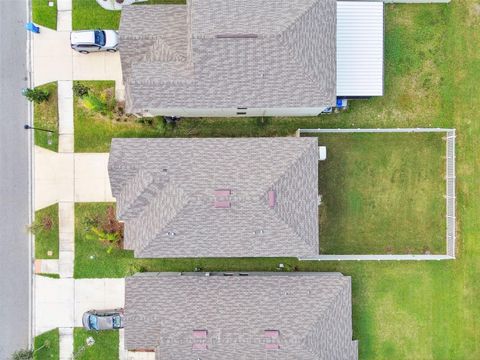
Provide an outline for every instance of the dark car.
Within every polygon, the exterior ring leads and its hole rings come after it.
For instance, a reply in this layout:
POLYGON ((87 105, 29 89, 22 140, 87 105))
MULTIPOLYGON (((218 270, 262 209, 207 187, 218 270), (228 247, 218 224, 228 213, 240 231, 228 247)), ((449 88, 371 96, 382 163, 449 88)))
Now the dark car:
POLYGON ((112 310, 90 310, 84 313, 82 319, 83 327, 87 330, 94 330, 98 331, 103 330, 111 330, 123 328, 124 314, 124 309, 114 309, 112 310))

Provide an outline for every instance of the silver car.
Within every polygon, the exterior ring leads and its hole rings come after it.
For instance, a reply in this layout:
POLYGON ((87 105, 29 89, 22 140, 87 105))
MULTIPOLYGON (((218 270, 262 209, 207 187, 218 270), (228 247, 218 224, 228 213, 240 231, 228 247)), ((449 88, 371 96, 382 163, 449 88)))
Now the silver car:
POLYGON ((75 31, 71 32, 70 41, 71 39, 71 48, 81 53, 86 54, 93 52, 105 51, 112 52, 116 52, 118 44, 118 33, 113 30, 83 30, 81 31, 75 31))
POLYGON ((103 330, 113 330, 123 328, 124 318, 124 309, 114 309, 112 310, 90 310, 84 313, 82 320, 83 327, 87 330, 94 330, 98 331, 103 330))

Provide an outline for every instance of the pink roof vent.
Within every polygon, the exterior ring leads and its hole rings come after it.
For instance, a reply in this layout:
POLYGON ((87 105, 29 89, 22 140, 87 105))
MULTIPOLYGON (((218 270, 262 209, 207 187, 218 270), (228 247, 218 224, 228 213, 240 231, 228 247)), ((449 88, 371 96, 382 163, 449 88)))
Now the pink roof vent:
POLYGON ((214 195, 217 197, 229 197, 231 194, 231 190, 229 189, 218 189, 214 191, 214 195))
POLYGON ((193 337, 196 338, 206 338, 208 334, 208 331, 206 330, 193 330, 193 337))
POLYGON ((279 331, 277 330, 265 330, 264 333, 264 337, 271 338, 278 338, 279 336, 279 331))
POLYGON ((268 190, 268 198, 269 206, 270 208, 274 208, 276 204, 276 192, 274 190, 270 190, 269 192, 268 190))
POLYGON ((268 343, 264 344, 264 346, 265 350, 278 350, 280 348, 279 344, 275 343, 268 343))
POLYGON ((217 208, 222 208, 222 209, 226 208, 230 208, 231 206, 231 205, 230 201, 215 201, 214 203, 214 207, 217 208))
POLYGON ((204 343, 194 343, 192 346, 192 350, 194 350, 203 351, 208 350, 208 345, 204 343))

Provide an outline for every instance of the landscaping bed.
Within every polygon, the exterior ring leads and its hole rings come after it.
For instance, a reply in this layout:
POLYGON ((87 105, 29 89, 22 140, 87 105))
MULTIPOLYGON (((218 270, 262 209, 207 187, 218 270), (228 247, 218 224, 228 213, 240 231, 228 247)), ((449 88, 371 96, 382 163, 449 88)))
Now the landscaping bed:
POLYGON ((58 151, 58 87, 57 82, 53 82, 36 87, 38 88, 47 91, 49 94, 48 100, 40 103, 34 103, 34 127, 54 131, 51 133, 39 130, 33 130, 34 132, 35 145, 37 145, 53 151, 58 151))
POLYGON ((445 162, 446 143, 442 138, 446 133, 323 133, 318 135, 319 145, 327 147, 327 160, 319 162, 319 194, 323 197, 320 208, 320 245, 321 253, 330 254, 446 254, 446 247, 445 162))
POLYGON ((119 360, 119 335, 118 330, 98 331, 88 331, 82 328, 74 328, 74 355, 75 360, 119 360), (88 337, 92 337, 94 341, 93 345, 89 346, 86 343, 88 337))
POLYGON ((53 330, 43 333, 39 335, 34 338, 34 360, 59 360, 59 332, 58 328, 53 330))
POLYGON ((52 0, 32 0, 31 7, 32 5, 32 19, 35 24, 47 27, 51 29, 56 30, 57 26, 57 1, 53 1, 54 6, 49 6, 49 2, 52 0))
POLYGON ((55 204, 35 212, 35 221, 31 228, 31 229, 35 236, 35 259, 59 259, 59 233, 58 210, 58 204, 55 204), (52 255, 48 255, 50 251, 52 255))

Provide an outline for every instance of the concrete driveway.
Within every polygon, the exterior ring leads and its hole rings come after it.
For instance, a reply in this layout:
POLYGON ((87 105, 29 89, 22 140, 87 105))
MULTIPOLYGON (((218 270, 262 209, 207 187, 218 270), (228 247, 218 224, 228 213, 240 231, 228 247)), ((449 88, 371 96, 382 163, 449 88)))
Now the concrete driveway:
POLYGON ((35 307, 36 313, 34 334, 37 335, 58 327, 61 328, 82 327, 82 316, 85 311, 93 309, 110 309, 124 307, 124 279, 54 279, 36 275, 35 278, 35 307))
POLYGON ((41 32, 33 37, 33 45, 32 45, 34 61, 33 65, 34 83, 35 86, 58 80, 114 80, 116 83, 116 94, 118 99, 123 99, 123 84, 120 57, 120 53, 97 52, 99 53, 81 54, 72 50, 70 46, 70 32, 56 31, 42 27, 41 32))
POLYGON ((115 200, 111 193, 110 183, 108 173, 108 153, 59 153, 35 146, 35 209, 37 210, 59 202, 114 202, 115 200))

